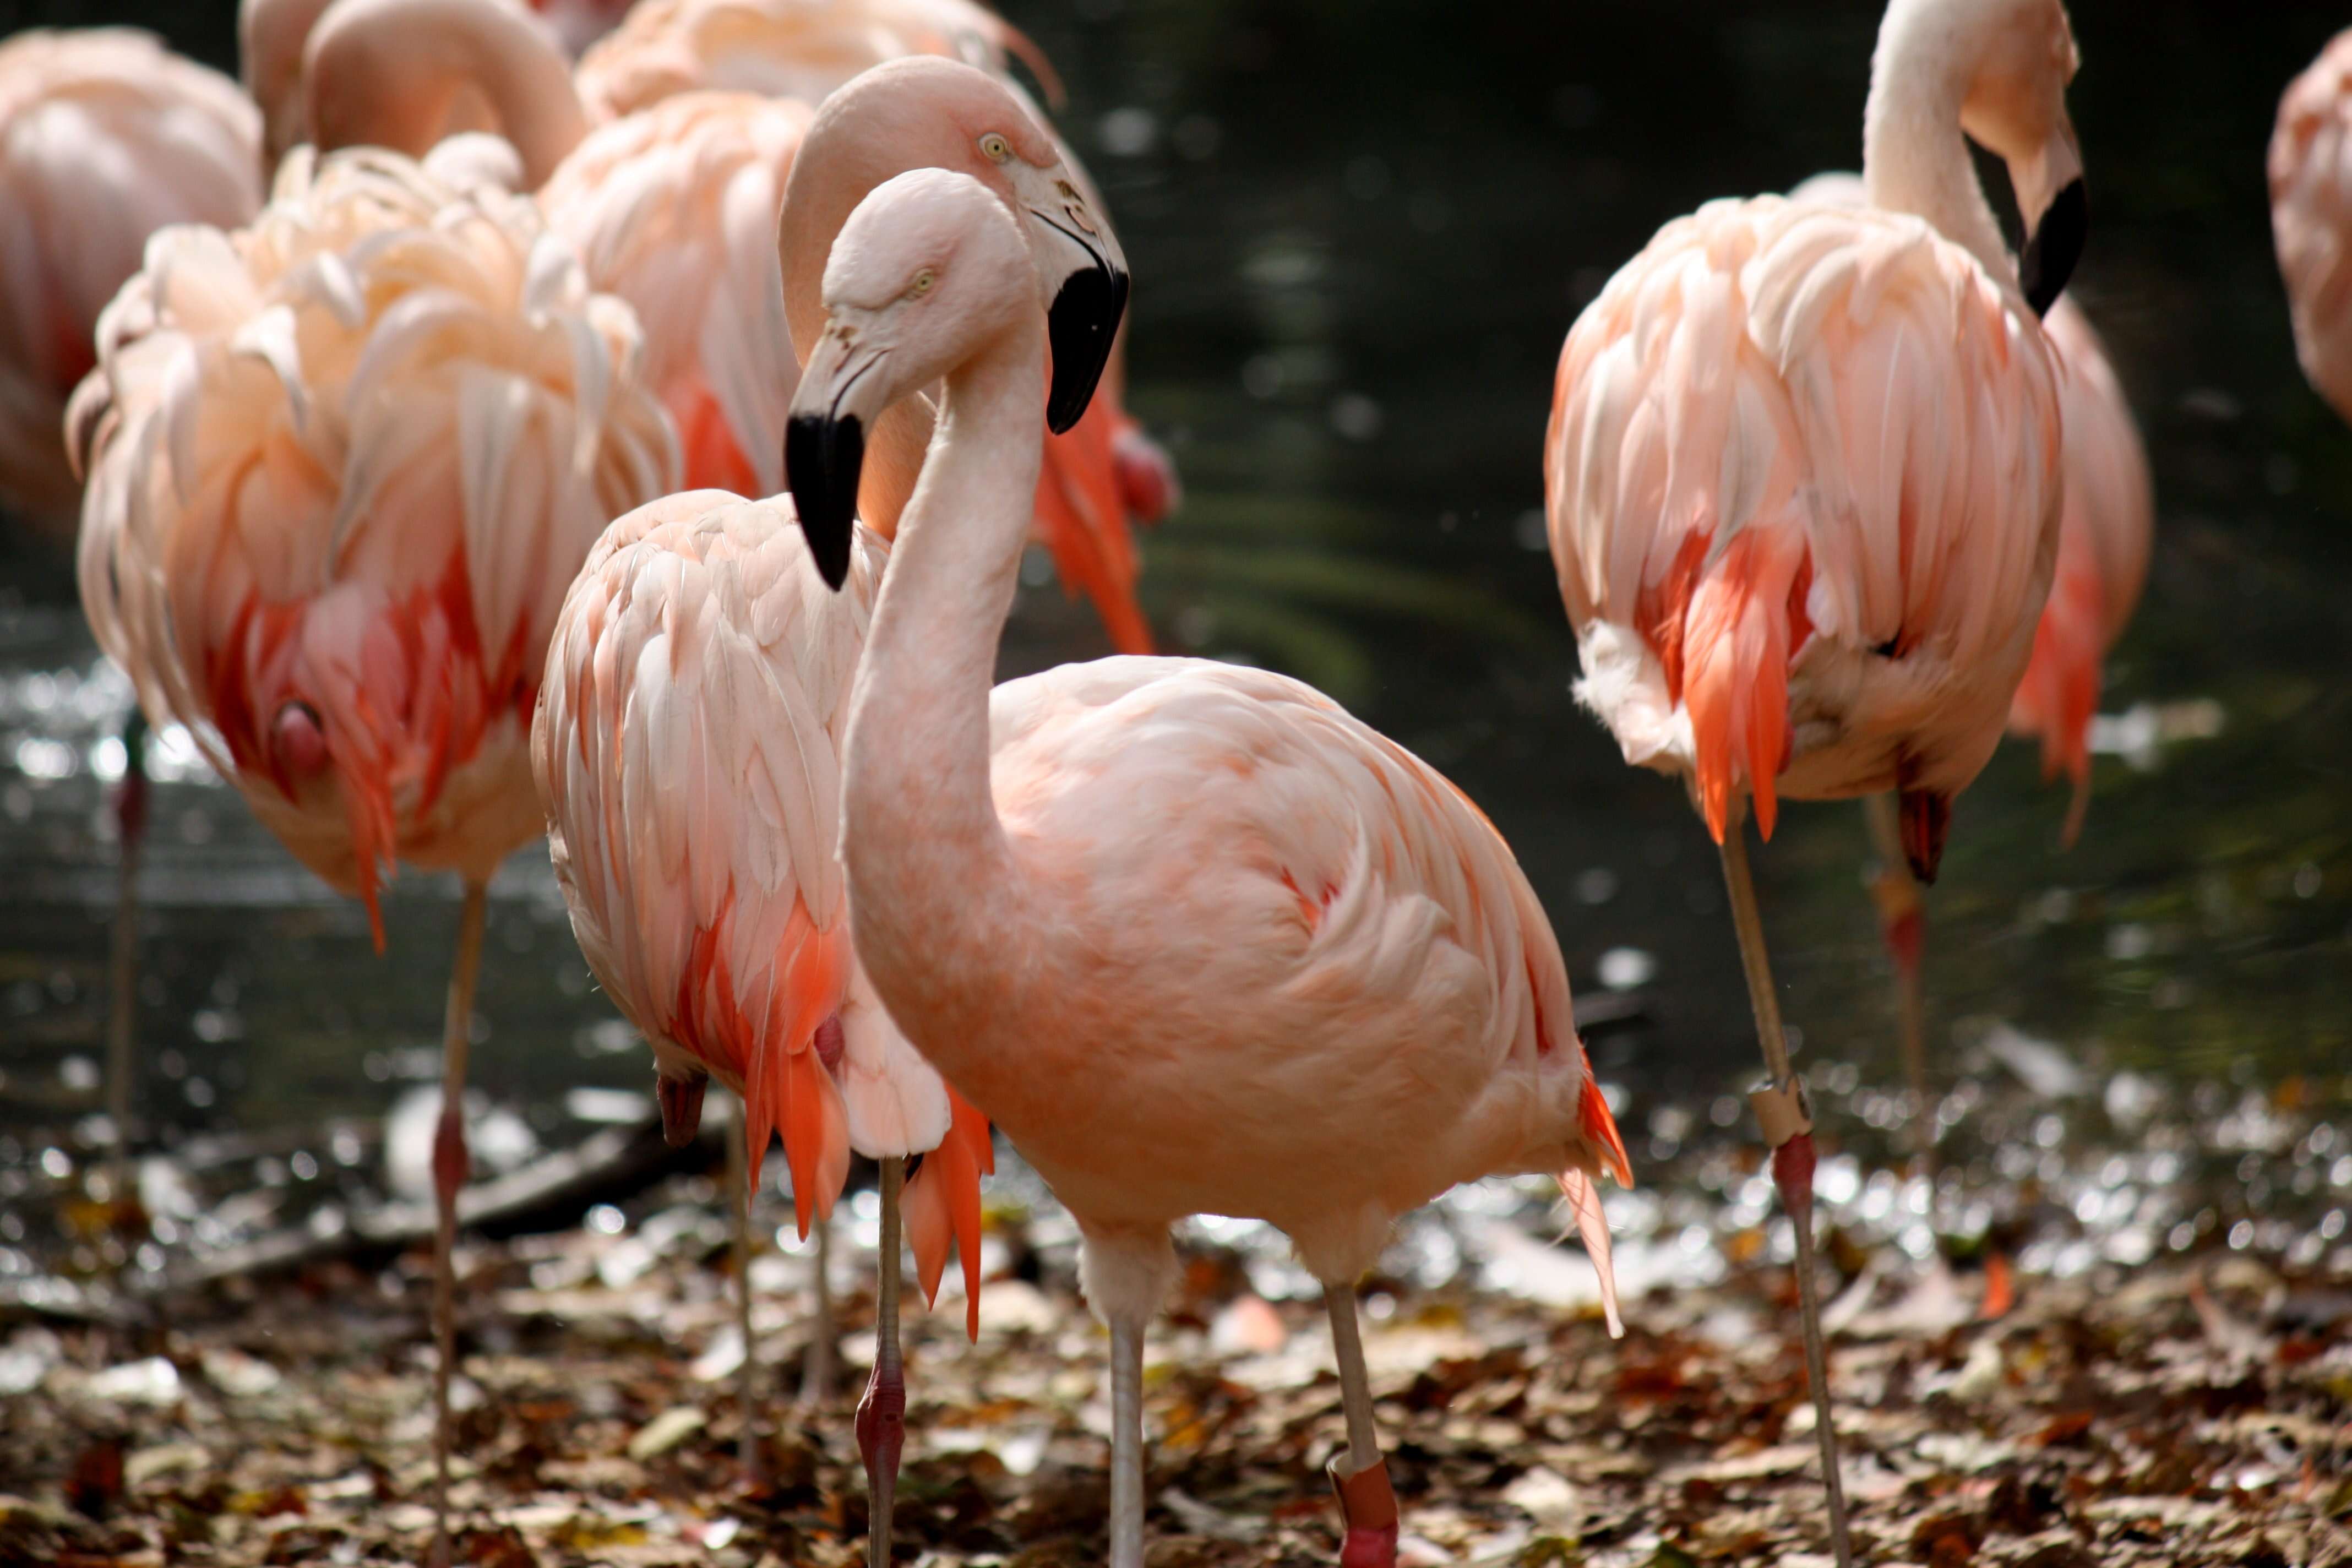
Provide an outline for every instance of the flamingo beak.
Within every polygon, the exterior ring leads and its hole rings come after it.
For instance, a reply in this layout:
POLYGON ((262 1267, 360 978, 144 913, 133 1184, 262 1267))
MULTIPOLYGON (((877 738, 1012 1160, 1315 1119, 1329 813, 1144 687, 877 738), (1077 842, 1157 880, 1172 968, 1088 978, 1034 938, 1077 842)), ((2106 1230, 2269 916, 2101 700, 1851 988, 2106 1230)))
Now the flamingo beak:
POLYGON ((885 350, 860 347, 854 333, 835 324, 824 334, 802 375, 789 411, 784 445, 785 475, 799 521, 818 570, 830 588, 838 591, 845 583, 851 558, 856 503, 868 424, 882 409, 866 405, 875 400, 883 379, 871 374, 885 357, 885 350))
POLYGON ((1056 177, 1042 200, 1024 200, 1042 280, 1046 293, 1051 374, 1046 414, 1049 429, 1057 435, 1068 430, 1084 416, 1108 361, 1129 297, 1130 279, 1119 243, 1077 187, 1066 177, 1056 177))
POLYGON ((2011 166, 2011 181, 2027 233, 2019 268, 2021 288, 2036 314, 2044 316, 2064 289, 2080 258, 2087 239, 2088 210, 2080 150, 2071 126, 2063 126, 2032 158, 2011 166))

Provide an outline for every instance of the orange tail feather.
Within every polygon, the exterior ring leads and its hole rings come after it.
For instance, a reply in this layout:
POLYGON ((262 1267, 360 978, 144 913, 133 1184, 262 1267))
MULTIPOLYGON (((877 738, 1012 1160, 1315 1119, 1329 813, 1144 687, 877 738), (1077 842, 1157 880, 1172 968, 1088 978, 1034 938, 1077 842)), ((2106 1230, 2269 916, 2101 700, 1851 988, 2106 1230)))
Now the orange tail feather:
POLYGON ((907 1191, 905 1205, 908 1235, 917 1258, 919 1276, 927 1300, 935 1301, 950 1240, 961 1256, 967 1297, 967 1332, 976 1341, 982 1280, 980 1178, 994 1171, 992 1144, 988 1120, 950 1086, 952 1122, 940 1145, 925 1155, 921 1167, 907 1191))
POLYGON ((1684 698, 1694 732, 1700 800, 1710 831, 1720 844, 1728 826, 1734 795, 1744 784, 1753 801, 1759 833, 1769 840, 1777 818, 1776 780, 1790 760, 1793 739, 1788 714, 1788 673, 1790 660, 1811 629, 1801 612, 1808 563, 1804 538, 1793 530, 1750 528, 1731 540, 1715 566, 1697 582, 1683 620, 1684 698))
POLYGON ((1134 590, 1139 568, 1115 449, 1118 418, 1100 395, 1076 426, 1062 435, 1047 437, 1035 500, 1036 516, 1066 590, 1087 593, 1116 646, 1123 653, 1149 654, 1154 646, 1134 590))

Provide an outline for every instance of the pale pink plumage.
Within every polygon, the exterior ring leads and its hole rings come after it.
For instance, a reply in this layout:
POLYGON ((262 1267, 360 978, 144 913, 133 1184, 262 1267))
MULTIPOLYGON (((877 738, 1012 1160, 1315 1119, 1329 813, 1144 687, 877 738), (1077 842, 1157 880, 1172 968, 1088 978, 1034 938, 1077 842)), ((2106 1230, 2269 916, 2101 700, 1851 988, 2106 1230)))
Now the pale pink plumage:
POLYGON ((1551 545, 1585 668, 1578 695, 1610 727, 1630 762, 1689 775, 1713 833, 1724 836, 1735 796, 1748 793, 1769 837, 1778 798, 1822 798, 1889 788, 1946 803, 1974 776, 1997 743, 2049 582, 2061 494, 2058 396, 2046 342, 2017 297, 1920 219, 1867 208, 1849 210, 1769 197, 1714 203, 1666 226, 1582 314, 1563 348, 1545 461, 1551 545))
POLYGON ((0 500, 69 537, 80 491, 61 436, 67 399, 94 362, 93 338, 100 312, 138 266, 149 235, 173 222, 238 225, 260 207, 259 117, 232 82, 206 68, 173 55, 146 32, 113 28, 73 32, 29 31, 0 43, 0 500))
POLYGON ((676 440, 639 372, 636 324, 624 303, 590 291, 576 259, 525 199, 487 190, 459 193, 398 154, 357 150, 320 158, 301 150, 280 169, 270 204, 248 229, 166 228, 100 324, 100 364, 74 397, 73 430, 91 456, 79 560, 83 601, 101 646, 131 673, 152 718, 181 721, 266 823, 320 876, 369 903, 395 859, 485 879, 501 858, 541 831, 524 738, 556 613, 577 566, 608 518, 675 485, 676 440))
POLYGON ((753 1182, 772 1132, 782 1133, 801 1226, 830 1212, 853 1148, 874 1159, 930 1152, 907 1191, 909 1226, 927 1292, 935 1291, 952 1230, 961 1248, 976 1326, 980 1178, 992 1163, 986 1125, 898 1033, 856 965, 839 858, 839 752, 850 688, 885 556, 881 541, 863 539, 845 593, 830 594, 813 568, 788 500, 746 501, 717 490, 672 494, 618 519, 602 536, 567 596, 551 647, 532 746, 555 868, 583 949, 608 994, 652 1044, 659 1074, 673 1080, 715 1076, 745 1100, 753 1182), (831 1019, 842 1030, 838 1078, 824 1063, 815 1035, 831 1019))
POLYGON ((782 414, 799 374, 782 305, 775 233, 786 178, 813 110, 799 102, 739 92, 698 91, 669 98, 600 127, 568 155, 539 194, 551 226, 573 243, 594 286, 629 300, 644 324, 646 375, 679 426, 687 485, 761 497, 782 489, 782 414))
MULTIPOLYGON (((2063 500, 2055 568, 2028 667, 2010 708, 2011 731, 2041 738, 2045 776, 2066 773, 2075 788, 2066 837, 2078 830, 2089 787, 2089 727, 2096 709, 2104 658, 2127 624, 2146 578, 2153 531, 2153 488, 2146 452, 2128 403, 2095 329, 2069 295, 2060 297, 2042 321, 2054 358, 2063 428, 2063 500)), ((1811 177, 1790 193, 1791 199, 1859 208, 1866 200, 1859 175, 1830 172, 1811 177)))
POLYGON ((2312 385, 2347 420, 2352 420, 2352 29, 2334 37, 2309 68, 2291 83, 2282 97, 2268 153, 2268 176, 2274 238, 2301 364, 2312 385))
POLYGON ((2043 320, 2055 355, 2063 430, 2064 496, 2059 542, 2050 594, 2036 631, 2033 654, 2010 709, 2011 731, 2040 737, 2045 777, 2065 772, 2075 790, 2066 837, 2078 831, 2089 790, 2089 730, 2097 707, 2105 658, 2129 621, 2146 578, 2152 544, 2155 503, 2147 458, 2126 397, 2086 316, 2063 296, 2043 320))
POLYGON ((914 54, 957 58, 1001 74, 1008 54, 1019 55, 1051 83, 1050 69, 1025 38, 976 0, 639 0, 618 26, 585 52, 576 76, 592 114, 613 119, 680 92, 709 89, 747 91, 817 104, 837 88, 874 65, 914 54))

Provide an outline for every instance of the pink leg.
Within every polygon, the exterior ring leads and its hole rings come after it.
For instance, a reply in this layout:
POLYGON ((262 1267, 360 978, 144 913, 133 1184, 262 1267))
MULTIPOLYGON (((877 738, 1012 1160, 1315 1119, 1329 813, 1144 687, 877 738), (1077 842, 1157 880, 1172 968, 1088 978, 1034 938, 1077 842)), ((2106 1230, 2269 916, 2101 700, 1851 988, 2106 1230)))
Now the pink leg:
POLYGON ((1901 1045, 1911 1096, 1910 1117, 1915 1157, 1914 1174, 1934 1176, 1935 1109, 1928 1081, 1924 1042, 1924 994, 1920 973, 1924 946, 1924 901, 1921 887, 1909 868, 1895 797, 1883 793, 1867 797, 1865 805, 1880 865, 1869 886, 1881 920, 1882 935, 1895 967, 1901 1045))
POLYGON ((1326 1281, 1327 1310, 1332 1327, 1349 1436, 1348 1451, 1331 1460, 1327 1469, 1341 1506, 1345 1531, 1340 1559, 1341 1568, 1396 1568, 1400 1519, 1385 1461, 1379 1447, 1352 1283, 1326 1281))
POLYGON ((877 1352, 872 1373, 856 1412, 855 1428, 869 1481, 869 1568, 884 1568, 890 1561, 895 1485, 904 1440, 906 1399, 898 1331, 900 1283, 900 1204, 905 1171, 904 1157, 890 1157, 880 1162, 882 1208, 877 1310, 877 1352))
POLYGON ((449 990, 445 1034, 443 1102, 435 1141, 433 1169, 437 1211, 433 1312, 436 1351, 435 1386, 435 1539, 430 1561, 434 1568, 447 1568, 452 1559, 447 1503, 449 1464, 455 1428, 449 1398, 455 1355, 454 1244, 457 1228, 457 1200, 469 1170, 463 1112, 472 1008, 486 910, 486 885, 469 880, 466 883, 457 951, 449 990))

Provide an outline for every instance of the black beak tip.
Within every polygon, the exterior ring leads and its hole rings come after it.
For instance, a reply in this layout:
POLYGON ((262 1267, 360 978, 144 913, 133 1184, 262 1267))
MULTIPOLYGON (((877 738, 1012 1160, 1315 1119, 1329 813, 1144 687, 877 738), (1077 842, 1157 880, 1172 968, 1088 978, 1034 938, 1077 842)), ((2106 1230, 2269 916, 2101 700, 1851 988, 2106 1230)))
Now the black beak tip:
POLYGON ((2024 295, 2037 315, 2045 315, 2067 285, 2086 244, 2088 225, 2087 195, 2084 182, 2078 177, 2059 191, 2034 233, 2027 240, 2020 264, 2020 281, 2024 295))
POLYGON ((795 414, 787 423, 784 456, 787 483, 793 496, 796 514, 818 572, 831 589, 840 591, 848 576, 864 442, 861 423, 852 416, 832 420, 814 414, 795 414))
POLYGON ((1055 434, 1062 434, 1076 425, 1087 410, 1107 364, 1129 295, 1130 280, 1125 272, 1104 267, 1087 267, 1066 278, 1048 312, 1048 329, 1054 371, 1047 403, 1047 425, 1055 434))

